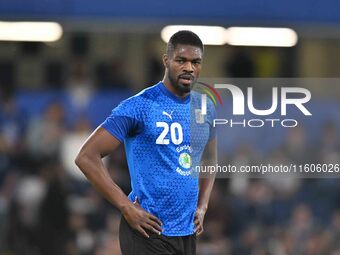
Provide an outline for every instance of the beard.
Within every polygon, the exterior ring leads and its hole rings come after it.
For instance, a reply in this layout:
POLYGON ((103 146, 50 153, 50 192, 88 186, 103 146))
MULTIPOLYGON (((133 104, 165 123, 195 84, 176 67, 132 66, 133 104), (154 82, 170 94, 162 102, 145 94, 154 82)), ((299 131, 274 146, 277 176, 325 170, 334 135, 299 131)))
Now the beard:
POLYGON ((193 85, 196 81, 196 79, 193 79, 190 85, 184 84, 183 85, 180 81, 179 83, 179 77, 174 77, 170 75, 168 76, 171 83, 174 88, 181 93, 188 93, 190 92, 193 85))

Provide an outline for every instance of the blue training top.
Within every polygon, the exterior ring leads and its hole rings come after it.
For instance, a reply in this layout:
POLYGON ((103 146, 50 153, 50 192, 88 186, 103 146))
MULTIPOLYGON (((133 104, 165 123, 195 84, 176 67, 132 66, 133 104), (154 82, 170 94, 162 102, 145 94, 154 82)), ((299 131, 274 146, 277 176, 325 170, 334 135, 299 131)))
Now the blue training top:
MULTIPOLYGON (((205 147, 209 140, 215 137, 215 133, 212 127, 212 115, 207 114, 205 123, 199 123, 194 113, 190 115, 190 108, 193 108, 193 101, 200 109, 200 94, 193 92, 184 99, 180 99, 168 90, 163 83, 159 83, 142 91, 136 95, 124 100, 113 110, 111 115, 100 125, 120 141, 124 141, 131 181, 132 190, 128 197, 132 201, 138 199, 142 208, 160 219, 163 224, 163 234, 167 236, 182 236, 194 234, 194 225, 193 221, 198 199, 198 178, 192 176, 191 167, 200 160, 205 147)), ((207 104, 209 108, 213 104, 207 104)))

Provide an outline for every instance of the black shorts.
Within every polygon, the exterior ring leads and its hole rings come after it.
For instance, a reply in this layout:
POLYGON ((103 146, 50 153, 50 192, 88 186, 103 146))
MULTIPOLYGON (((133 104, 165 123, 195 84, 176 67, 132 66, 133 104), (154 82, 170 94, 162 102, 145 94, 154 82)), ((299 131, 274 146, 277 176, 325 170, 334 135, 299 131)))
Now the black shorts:
POLYGON ((150 238, 146 238, 140 233, 136 230, 132 229, 127 222, 123 216, 121 219, 119 233, 120 244, 122 255, 196 255, 196 236, 195 234, 187 236, 174 237, 166 236, 148 232, 150 238))

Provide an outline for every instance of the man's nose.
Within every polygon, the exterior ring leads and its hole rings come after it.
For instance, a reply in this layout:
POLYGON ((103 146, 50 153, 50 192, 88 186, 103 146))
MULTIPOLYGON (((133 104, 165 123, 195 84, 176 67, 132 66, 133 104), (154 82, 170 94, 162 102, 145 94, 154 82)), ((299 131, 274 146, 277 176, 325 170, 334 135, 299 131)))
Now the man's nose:
POLYGON ((184 71, 185 72, 192 73, 194 70, 193 64, 189 61, 187 61, 184 66, 183 72, 184 71))

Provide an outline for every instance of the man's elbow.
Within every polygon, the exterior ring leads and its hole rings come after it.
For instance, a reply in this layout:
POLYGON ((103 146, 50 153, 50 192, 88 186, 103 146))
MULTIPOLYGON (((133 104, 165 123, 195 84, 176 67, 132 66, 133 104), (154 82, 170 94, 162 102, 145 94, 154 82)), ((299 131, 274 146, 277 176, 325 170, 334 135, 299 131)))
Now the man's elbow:
POLYGON ((78 168, 82 170, 82 165, 83 167, 85 160, 86 162, 86 153, 82 152, 81 150, 77 155, 74 161, 74 162, 78 167, 78 168))

